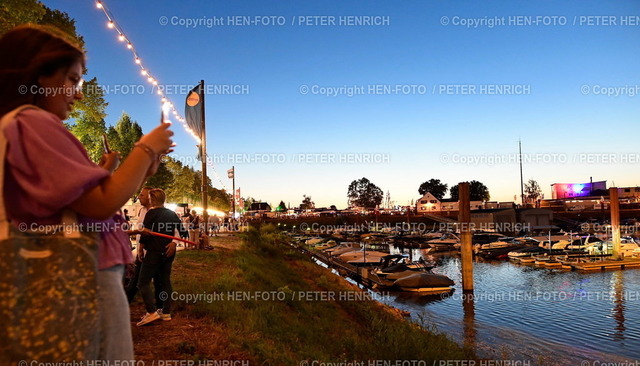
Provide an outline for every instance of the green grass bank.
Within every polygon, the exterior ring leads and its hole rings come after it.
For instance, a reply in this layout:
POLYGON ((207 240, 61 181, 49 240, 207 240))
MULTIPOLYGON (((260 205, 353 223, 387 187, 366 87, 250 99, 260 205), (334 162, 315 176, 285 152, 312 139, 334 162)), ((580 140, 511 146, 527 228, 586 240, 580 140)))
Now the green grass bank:
MULTIPOLYGON (((296 365, 329 363, 334 364, 375 360, 394 362, 398 360, 426 360, 429 365, 435 360, 465 360, 475 358, 472 351, 463 349, 444 335, 435 334, 405 319, 395 310, 363 296, 358 288, 314 263, 308 258, 286 244, 286 238, 271 225, 264 225, 259 229, 252 228, 240 237, 212 238, 213 251, 184 251, 179 253, 174 266, 173 277, 174 319, 170 322, 158 322, 133 330, 137 358, 145 360, 169 360, 173 359, 204 360, 247 360, 244 364, 259 365, 296 365)), ((142 305, 139 300, 132 307, 132 320, 142 314, 142 305)))

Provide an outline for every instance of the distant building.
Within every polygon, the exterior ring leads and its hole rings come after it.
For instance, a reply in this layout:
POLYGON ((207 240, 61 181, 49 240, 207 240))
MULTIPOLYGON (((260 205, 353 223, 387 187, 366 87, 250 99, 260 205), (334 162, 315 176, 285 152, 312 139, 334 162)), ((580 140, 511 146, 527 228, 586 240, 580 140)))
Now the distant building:
POLYGON ((438 199, 430 193, 426 192, 421 198, 417 200, 416 207, 416 211, 418 214, 422 213, 437 212, 441 211, 441 203, 439 199, 438 199))
POLYGON ((549 209, 531 208, 533 209, 520 209, 516 211, 518 221, 523 227, 526 231, 545 230, 549 230, 554 228, 553 223, 553 211, 549 209))
MULTIPOLYGON (((609 191, 606 187, 606 181, 599 181, 601 182, 585 183, 553 184, 552 187, 553 200, 541 200, 541 207, 551 208, 556 210, 575 211, 599 209, 608 207, 610 198, 609 191)), ((620 204, 637 204, 640 200, 640 187, 618 187, 618 196, 620 204)))
POLYGON ((515 208, 515 203, 511 201, 502 202, 492 201, 486 201, 488 202, 484 202, 484 209, 498 209, 515 208))
POLYGON ((555 183, 551 185, 552 191, 552 199, 568 199, 578 197, 582 197, 599 196, 607 194, 606 181, 597 181, 599 182, 579 183, 555 183))
POLYGON ((504 233, 509 232, 513 232, 516 227, 516 211, 512 208, 507 209, 494 209, 472 210, 470 213, 470 220, 476 230, 487 231, 495 231, 504 233))
POLYGON ((633 199, 636 201, 640 200, 640 187, 619 187, 618 190, 618 195, 619 199, 633 199))
POLYGON ((523 232, 528 232, 540 230, 549 230, 553 228, 553 211, 548 209, 520 209, 508 208, 506 209, 494 209, 472 210, 470 213, 470 217, 474 230, 485 231, 493 231, 513 235, 523 232))
MULTIPOLYGON (((448 199, 439 199, 432 195, 431 193, 427 192, 421 198, 416 201, 416 214, 425 214, 438 212, 459 211, 459 205, 458 200, 448 199)), ((479 209, 483 209, 484 205, 483 201, 470 201, 471 210, 479 209)))
POLYGON ((253 202, 245 214, 249 216, 266 216, 266 214, 271 212, 271 207, 268 203, 264 202, 253 202))

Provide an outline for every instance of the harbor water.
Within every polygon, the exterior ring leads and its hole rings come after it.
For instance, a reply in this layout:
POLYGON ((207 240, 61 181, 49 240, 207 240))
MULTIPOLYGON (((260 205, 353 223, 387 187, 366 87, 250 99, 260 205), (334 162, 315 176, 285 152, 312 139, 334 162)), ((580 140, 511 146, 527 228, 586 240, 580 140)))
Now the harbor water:
MULTIPOLYGON (((525 266, 504 261, 474 262, 474 295, 463 294, 461 284, 460 259, 457 255, 432 257, 420 250, 415 249, 410 253, 414 260, 422 257, 433 259, 439 264, 432 272, 445 275, 456 281, 455 290, 452 294, 423 296, 405 293, 392 293, 383 300, 390 305, 409 312, 413 320, 435 330, 446 334, 461 344, 473 347, 481 357, 499 360, 528 360, 531 365, 593 365, 611 363, 636 363, 640 358, 640 269, 589 273, 575 272, 525 266)), ((402 252, 396 248, 392 253, 402 252)))

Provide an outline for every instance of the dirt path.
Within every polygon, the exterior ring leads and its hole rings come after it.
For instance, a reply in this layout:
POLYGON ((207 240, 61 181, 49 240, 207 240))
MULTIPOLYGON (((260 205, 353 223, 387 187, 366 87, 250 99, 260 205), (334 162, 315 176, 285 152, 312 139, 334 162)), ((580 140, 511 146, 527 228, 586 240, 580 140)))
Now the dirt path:
MULTIPOLYGON (((145 312, 144 306, 139 293, 130 308, 132 332, 133 336, 135 356, 137 360, 149 361, 190 360, 245 360, 249 358, 243 352, 233 349, 230 344, 228 331, 220 324, 208 317, 199 317, 184 311, 175 314, 170 322, 159 320, 139 328, 135 324, 141 319, 145 312)), ((239 249, 241 242, 239 238, 232 234, 223 234, 217 237, 212 237, 210 243, 216 251, 233 251, 239 249)), ((216 276, 215 270, 210 275, 216 276)))

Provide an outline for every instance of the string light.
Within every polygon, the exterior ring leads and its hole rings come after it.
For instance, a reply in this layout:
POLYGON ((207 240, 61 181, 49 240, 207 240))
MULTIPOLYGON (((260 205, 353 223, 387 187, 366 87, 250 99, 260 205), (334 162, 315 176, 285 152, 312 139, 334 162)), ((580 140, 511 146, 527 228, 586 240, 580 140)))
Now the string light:
MULTIPOLYGON (((151 83, 152 85, 157 86, 158 82, 156 78, 152 77, 150 71, 142 65, 142 61, 133 44, 130 39, 126 36, 124 31, 115 21, 113 16, 101 0, 96 0, 96 8, 102 10, 108 21, 107 25, 109 29, 114 29, 118 34, 119 41, 127 43, 126 47, 133 53, 135 64, 140 67, 142 76, 147 78, 147 82, 151 83)), ((187 124, 185 119, 180 116, 173 103, 171 103, 165 94, 162 88, 158 88, 157 95, 159 95, 163 104, 163 108, 171 109, 173 115, 182 125, 185 131, 191 135, 196 140, 197 144, 201 144, 201 139, 187 124)), ((212 170, 216 178, 220 183, 223 189, 227 189, 217 173, 211 161, 205 157, 202 158, 206 160, 207 165, 212 168, 212 170)), ((168 115, 169 111, 165 111, 165 116, 168 115)))
MULTIPOLYGON (((154 86, 158 86, 159 84, 156 78, 152 76, 149 70, 143 66, 142 60, 136 50, 135 47, 131 41, 126 35, 121 26, 115 21, 113 16, 106 6, 103 1, 99 0, 96 3, 96 7, 102 11, 108 20, 108 28, 113 29, 117 32, 119 41, 124 42, 126 41, 126 46, 133 54, 135 64, 140 67, 142 76, 146 77, 147 81, 154 86)), ((201 142, 199 137, 189 129, 185 119, 180 116, 172 103, 170 105, 174 113, 173 114, 178 121, 182 124, 184 128, 195 140, 198 144, 201 142)), ((156 94, 165 100, 169 100, 165 96, 163 88, 159 88, 156 94)))

